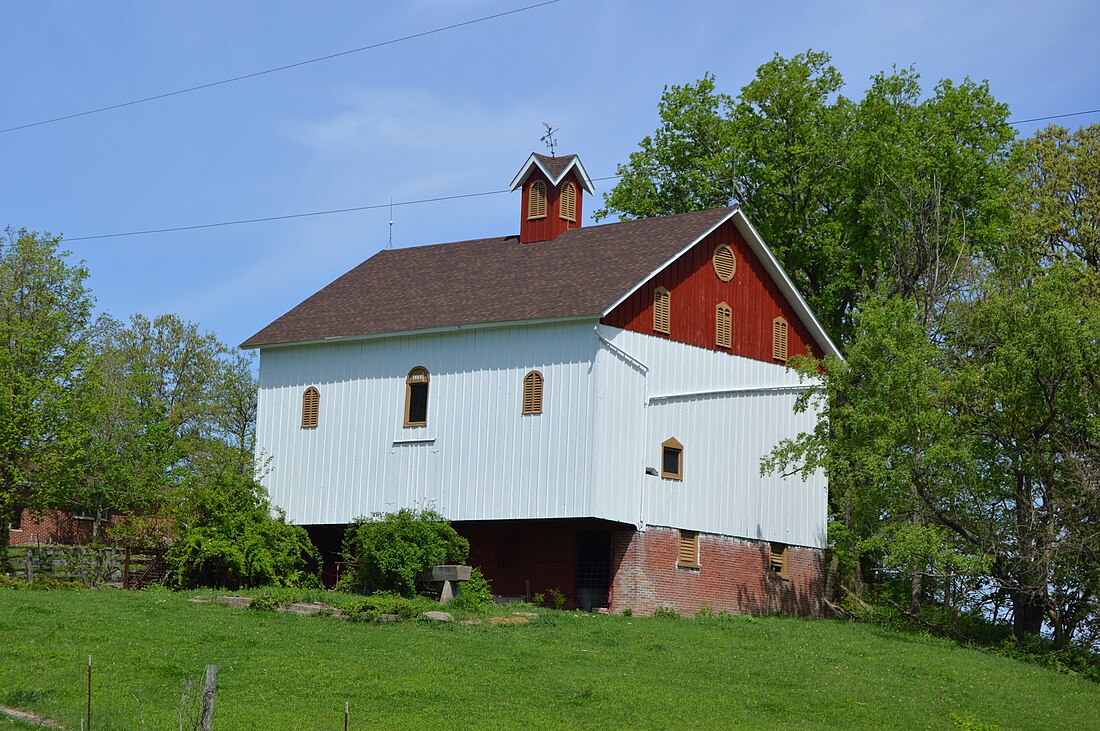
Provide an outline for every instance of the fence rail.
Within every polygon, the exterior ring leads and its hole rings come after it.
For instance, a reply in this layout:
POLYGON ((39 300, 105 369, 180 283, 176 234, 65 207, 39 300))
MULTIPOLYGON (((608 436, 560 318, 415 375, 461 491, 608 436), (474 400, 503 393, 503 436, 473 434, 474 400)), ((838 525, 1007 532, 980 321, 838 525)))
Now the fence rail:
POLYGON ((79 582, 89 586, 114 585, 129 588, 136 588, 163 581, 167 574, 163 562, 164 548, 114 548, 40 544, 12 546, 0 549, 0 573, 13 578, 21 578, 29 581, 47 577, 54 580, 79 582))

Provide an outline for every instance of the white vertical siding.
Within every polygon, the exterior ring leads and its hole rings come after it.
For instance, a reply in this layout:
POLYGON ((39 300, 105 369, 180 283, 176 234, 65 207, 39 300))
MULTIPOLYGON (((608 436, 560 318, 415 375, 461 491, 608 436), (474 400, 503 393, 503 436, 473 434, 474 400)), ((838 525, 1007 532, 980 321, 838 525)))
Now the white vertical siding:
POLYGON ((264 483, 274 500, 296 523, 344 523, 360 515, 417 505, 434 506, 451 519, 564 517, 590 514, 589 461, 593 400, 590 371, 597 345, 592 322, 493 328, 263 350, 261 354, 257 452, 268 463, 264 483), (406 374, 418 364, 430 372, 428 426, 417 428, 402 427, 406 374), (543 414, 522 416, 522 377, 533 368, 545 376, 543 414), (321 391, 318 428, 300 429, 301 392, 312 384, 321 391))
POLYGON ((782 439, 813 429, 815 414, 793 414, 798 377, 781 367, 604 326, 597 328, 610 345, 599 342, 592 320, 572 323, 507 326, 263 350, 261 355, 257 453, 268 461, 264 482, 273 500, 296 522, 306 524, 344 523, 360 515, 418 505, 435 507, 452 520, 597 517, 640 525, 651 524, 817 547, 825 545, 826 485, 821 475, 808 479, 759 476, 760 458, 782 439), (402 428, 406 374, 417 365, 430 371, 428 427, 402 428), (672 481, 643 474, 647 466, 660 470, 660 444, 671 436, 684 444, 684 481, 672 481), (543 414, 521 416, 523 377, 534 368, 545 376, 543 414), (321 391, 318 428, 300 429, 301 392, 312 384, 321 391))
MULTIPOLYGON (((643 462, 661 473, 661 443, 673 436, 684 445, 684 480, 678 481, 652 476, 642 476, 641 520, 645 523, 816 547, 826 545, 827 485, 823 475, 802 477, 759 476, 760 460, 781 440, 815 428, 816 413, 795 414, 793 409, 800 385, 797 374, 775 365, 698 348, 601 325, 600 331, 611 343, 643 363, 648 370, 643 401, 647 404, 633 420, 644 425, 643 462)), ((605 389, 636 390, 627 378, 602 379, 605 389)), ((602 424, 605 444, 615 443, 615 424, 602 424)))

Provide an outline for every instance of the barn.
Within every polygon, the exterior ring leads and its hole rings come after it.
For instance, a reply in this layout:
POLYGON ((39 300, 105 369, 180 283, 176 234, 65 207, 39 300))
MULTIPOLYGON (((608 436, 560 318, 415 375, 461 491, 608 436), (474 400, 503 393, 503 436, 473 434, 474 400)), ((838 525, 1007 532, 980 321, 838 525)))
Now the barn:
POLYGON ((827 508, 825 476, 760 476, 760 460, 778 441, 812 429, 817 415, 792 408, 806 386, 786 365, 797 353, 836 353, 835 347, 743 212, 737 207, 582 227, 583 197, 594 189, 578 157, 531 154, 511 183, 520 193, 519 235, 380 251, 262 329, 241 346, 260 350, 257 458, 267 466, 263 479, 274 503, 308 530, 331 564, 336 561, 343 527, 358 516, 424 505, 442 512, 471 543, 471 563, 482 567, 497 594, 522 597, 556 588, 575 606, 648 614, 663 606, 691 614, 703 607, 733 612, 817 614, 821 608, 827 508))

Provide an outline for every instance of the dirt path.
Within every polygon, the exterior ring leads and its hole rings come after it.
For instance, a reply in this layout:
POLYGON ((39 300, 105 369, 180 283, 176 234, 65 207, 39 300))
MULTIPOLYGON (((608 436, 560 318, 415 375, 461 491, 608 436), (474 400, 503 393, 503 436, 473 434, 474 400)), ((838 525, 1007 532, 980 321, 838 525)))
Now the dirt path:
POLYGON ((59 723, 42 717, 32 712, 16 708, 0 705, 0 715, 26 723, 35 724, 41 728, 52 729, 58 729, 63 731, 64 727, 59 723))

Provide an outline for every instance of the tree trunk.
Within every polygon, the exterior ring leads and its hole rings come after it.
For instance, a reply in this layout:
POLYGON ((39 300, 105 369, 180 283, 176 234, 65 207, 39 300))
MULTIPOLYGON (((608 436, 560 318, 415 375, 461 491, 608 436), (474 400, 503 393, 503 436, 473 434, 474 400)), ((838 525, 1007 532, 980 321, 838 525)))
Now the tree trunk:
POLYGON ((921 613, 921 600, 923 592, 922 581, 922 575, 920 571, 913 571, 911 575, 910 600, 910 612, 918 617, 921 613))
POLYGON ((1019 640, 1028 635, 1038 636, 1041 631, 1045 614, 1040 598, 1028 592, 1018 591, 1011 591, 1010 596, 1013 607, 1013 634, 1019 640))

